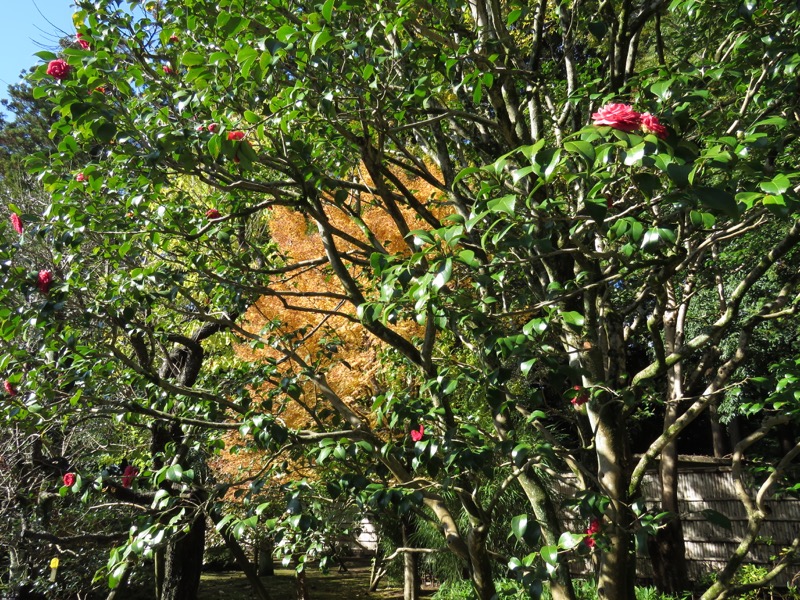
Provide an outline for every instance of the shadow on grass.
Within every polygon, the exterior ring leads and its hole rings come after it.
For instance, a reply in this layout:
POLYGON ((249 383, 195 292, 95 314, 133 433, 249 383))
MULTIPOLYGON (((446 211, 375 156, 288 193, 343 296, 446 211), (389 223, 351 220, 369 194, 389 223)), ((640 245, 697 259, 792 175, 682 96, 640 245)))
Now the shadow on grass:
MULTIPOLYGON (((325 575, 313 566, 307 570, 308 589, 312 600, 355 600, 360 599, 383 600, 403 600, 403 587, 388 587, 384 581, 379 590, 373 593, 368 592, 370 572, 370 564, 354 566, 348 565, 348 573, 337 573, 335 569, 325 575)), ((254 597, 249 584, 242 573, 234 571, 203 573, 198 600, 249 600, 254 597)), ((262 581, 273 600, 292 600, 296 599, 294 573, 293 569, 276 569, 276 575, 271 577, 261 577, 262 581)), ((423 596, 431 595, 433 590, 423 590, 423 596)))

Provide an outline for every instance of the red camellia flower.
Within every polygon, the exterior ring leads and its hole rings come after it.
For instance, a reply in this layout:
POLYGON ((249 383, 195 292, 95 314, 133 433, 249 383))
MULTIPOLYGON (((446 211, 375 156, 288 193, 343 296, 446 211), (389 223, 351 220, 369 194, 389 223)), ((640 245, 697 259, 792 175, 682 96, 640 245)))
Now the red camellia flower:
POLYGON ((53 279, 51 270, 40 270, 38 274, 37 283, 38 288, 42 294, 47 295, 49 292, 51 284, 53 279))
POLYGON ((211 208, 206 211, 206 217, 209 219, 217 219, 221 218, 221 213, 216 209, 215 208, 211 208))
POLYGON ((576 385, 573 388, 575 394, 571 400, 571 402, 575 407, 579 407, 585 404, 589 401, 589 395, 587 391, 582 386, 576 385))
POLYGON ((168 75, 173 73, 173 71, 171 67, 165 65, 165 66, 162 67, 163 72, 168 75))
POLYGON ((23 223, 20 217, 15 213, 11 213, 10 220, 15 231, 19 234, 23 234, 23 223))
POLYGON ((84 37, 82 33, 77 33, 76 38, 77 38, 77 42, 80 47, 85 50, 89 50, 90 48, 90 43, 83 39, 83 37, 84 37))
POLYGON ((138 468, 129 465, 124 468, 122 479, 122 484, 124 488, 130 488, 134 480, 139 472, 138 468))
POLYGON ((589 528, 586 529, 585 532, 588 537, 584 538, 584 543, 590 547, 594 547, 596 543, 595 535, 601 531, 602 527, 602 523, 601 519, 592 519, 589 528))
POLYGON ((17 395, 17 392, 13 385, 9 380, 5 380, 4 384, 4 388, 8 395, 13 397, 17 395))
POLYGON ((83 173, 79 173, 75 175, 75 180, 79 182, 83 182, 87 181, 87 178, 85 174, 83 173))
POLYGON ((178 36, 173 34, 168 38, 169 43, 175 43, 179 42, 179 38, 178 36))
POLYGON ((64 485, 70 487, 74 485, 76 481, 76 474, 74 473, 66 473, 63 477, 63 481, 64 485))
POLYGON ((209 132, 214 133, 218 130, 219 127, 217 123, 210 123, 207 128, 209 132))
POLYGON ((420 424, 418 429, 412 429, 410 432, 410 436, 413 442, 417 442, 421 441, 424 435, 424 426, 420 424))
POLYGON ((97 86, 93 91, 101 94, 105 94, 106 92, 106 88, 103 86, 97 86))
POLYGON ((58 80, 63 80, 67 78, 71 68, 63 59, 55 59, 49 63, 47 68, 46 73, 58 80))
POLYGON ((239 141, 245 138, 245 133, 242 131, 233 131, 228 133, 227 138, 228 140, 233 141, 239 141))
POLYGON ((660 123, 657 117, 649 113, 644 113, 640 115, 642 130, 647 133, 651 133, 664 140, 668 136, 668 132, 665 126, 660 123))
POLYGON ((610 103, 603 107, 597 112, 592 114, 594 125, 607 125, 620 130, 628 132, 633 131, 639 127, 641 120, 641 115, 634 110, 631 105, 619 103, 610 103))

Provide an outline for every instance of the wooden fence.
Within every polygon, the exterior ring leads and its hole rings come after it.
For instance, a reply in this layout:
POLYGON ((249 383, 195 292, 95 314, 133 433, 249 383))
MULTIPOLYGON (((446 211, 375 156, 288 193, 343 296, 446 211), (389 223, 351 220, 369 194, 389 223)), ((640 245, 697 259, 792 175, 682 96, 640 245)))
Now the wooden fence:
MULTIPOLYGON (((730 463, 719 459, 700 459, 692 457, 691 463, 682 462, 678 482, 679 508, 682 517, 687 560, 690 577, 696 581, 721 570, 738 545, 747 527, 746 513, 734 490, 730 463), (730 520, 731 530, 709 521, 704 515, 705 510, 716 511, 730 520)), ((758 540, 752 547, 744 563, 770 569, 783 549, 787 548, 800 533, 800 500, 783 499, 766 502, 772 512, 762 525, 758 540)), ((644 478, 642 491, 648 507, 658 508, 660 503, 657 472, 651 470, 644 478)), ((775 580, 774 585, 783 587, 789 585, 800 587, 800 558, 796 558, 794 563, 775 580)), ((643 580, 652 578, 652 569, 649 558, 640 554, 636 572, 643 580)), ((567 527, 574 532, 583 530, 587 525, 573 516, 567 516, 567 527)), ((574 487, 559 486, 564 497, 575 493, 574 487)), ((581 573, 589 570, 589 562, 576 566, 581 573)))

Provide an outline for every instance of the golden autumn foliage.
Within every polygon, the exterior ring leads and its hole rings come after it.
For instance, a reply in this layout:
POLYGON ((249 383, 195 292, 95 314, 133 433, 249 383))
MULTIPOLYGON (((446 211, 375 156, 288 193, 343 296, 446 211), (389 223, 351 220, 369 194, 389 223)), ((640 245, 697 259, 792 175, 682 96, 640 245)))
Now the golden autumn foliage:
MULTIPOLYGON (((309 367, 323 375, 326 382, 351 410, 367 421, 375 423, 370 414, 371 399, 381 390, 381 368, 379 356, 384 344, 365 329, 356 317, 356 307, 343 300, 345 291, 328 266, 322 241, 309 217, 288 207, 278 206, 269 211, 269 234, 287 264, 311 263, 307 266, 272 278, 269 282, 270 294, 262 296, 245 314, 243 327, 254 336, 269 334, 285 341, 276 347, 266 346, 257 350, 245 343, 236 346, 236 355, 248 362, 274 360, 287 375, 309 367)), ((327 218, 334 227, 355 239, 367 244, 371 235, 390 253, 408 255, 411 251, 396 222, 382 204, 363 194, 357 198, 352 196, 340 207, 329 197, 324 204, 327 218), (361 225, 351 216, 355 206, 361 225)), ((301 397, 273 406, 273 411, 287 427, 295 429, 311 429, 320 415, 332 414, 313 382, 304 382, 301 397)), ((450 212, 447 206, 431 202, 439 192, 427 182, 400 176, 398 180, 439 218, 450 212)), ((226 450, 215 467, 230 476, 259 468, 258 451, 231 456, 226 450)), ((411 231, 430 227, 412 209, 399 207, 407 227, 411 231)), ((408 339, 421 334, 421 329, 414 321, 401 321, 392 326, 394 330, 408 339)), ((351 274, 361 284, 365 280, 363 267, 350 266, 351 274)), ((266 381, 260 390, 253 390, 255 397, 264 396, 273 384, 266 381)), ((338 250, 345 253, 356 250, 355 245, 344 242, 338 250)), ((364 285, 362 289, 369 299, 371 292, 364 285)), ((228 442, 236 443, 237 433, 228 442)), ((371 184, 368 178, 362 173, 366 183, 371 184)))

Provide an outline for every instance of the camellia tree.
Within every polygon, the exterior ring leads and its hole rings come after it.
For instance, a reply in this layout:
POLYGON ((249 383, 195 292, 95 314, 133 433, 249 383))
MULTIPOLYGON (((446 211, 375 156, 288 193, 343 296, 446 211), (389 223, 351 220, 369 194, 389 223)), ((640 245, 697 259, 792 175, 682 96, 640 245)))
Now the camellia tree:
MULTIPOLYGON (((477 598, 494 598, 499 577, 509 572, 534 597, 547 581, 554 599, 574 599, 570 567, 591 553, 600 598, 633 599, 637 541, 657 533, 652 556, 661 588, 686 586, 676 492, 676 439, 694 419, 715 407, 748 368, 748 348, 766 325, 791 327, 798 294, 797 254, 798 42, 800 12, 793 2, 719 3, 703 0, 625 0, 583 3, 287 1, 79 1, 75 20, 79 41, 59 54, 42 53, 35 98, 53 101, 58 154, 29 162, 53 200, 35 226, 54 247, 46 286, 13 266, 14 245, 5 246, 4 286, 36 292, 3 313, 6 340, 36 329, 42 353, 8 353, 3 363, 18 396, 6 417, 47 421, 63 411, 113 410, 123 424, 149 428, 152 444, 139 450, 137 487, 113 492, 146 509, 126 544, 112 552, 108 578, 113 587, 143 558, 156 557, 160 598, 191 598, 196 593, 206 517, 232 541, 267 515, 258 495, 273 475, 290 468, 283 457, 316 461, 331 477, 285 483, 286 510, 267 522, 299 553, 324 525, 319 495, 423 515, 437 523, 443 545, 468 570, 477 598), (243 497, 247 518, 223 514, 228 484, 219 484, 205 466, 231 428, 266 457, 243 497), (377 366, 370 386, 339 386, 329 376, 344 344, 367 351, 377 366), (663 506, 645 507, 638 493, 646 470, 660 461, 663 506), (632 447, 630 432, 652 411, 664 416, 664 430, 632 447), (302 253, 274 240, 290 217, 305 224, 302 253), (253 311, 267 298, 306 319, 253 311), (553 477, 576 491, 570 500, 556 494, 553 477), (583 525, 565 519, 564 505, 578 506, 583 525), (519 514, 506 509, 509 496, 525 498, 519 514), (254 347, 248 358, 230 353, 231 344, 254 347), (674 557, 677 576, 663 569, 664 557, 674 557), (79 170, 70 165, 78 154, 90 157, 79 170), (284 418, 294 409, 308 419, 284 418)), ((772 402, 749 407, 766 420, 733 451, 734 472, 749 525, 733 557, 703 597, 726 597, 767 513, 769 492, 785 488, 797 445, 780 458, 752 498, 743 483, 744 452, 798 412, 789 374, 772 402)), ((766 585, 794 560, 797 539, 758 585, 766 585)), ((91 493, 108 493, 101 476, 91 493)))

